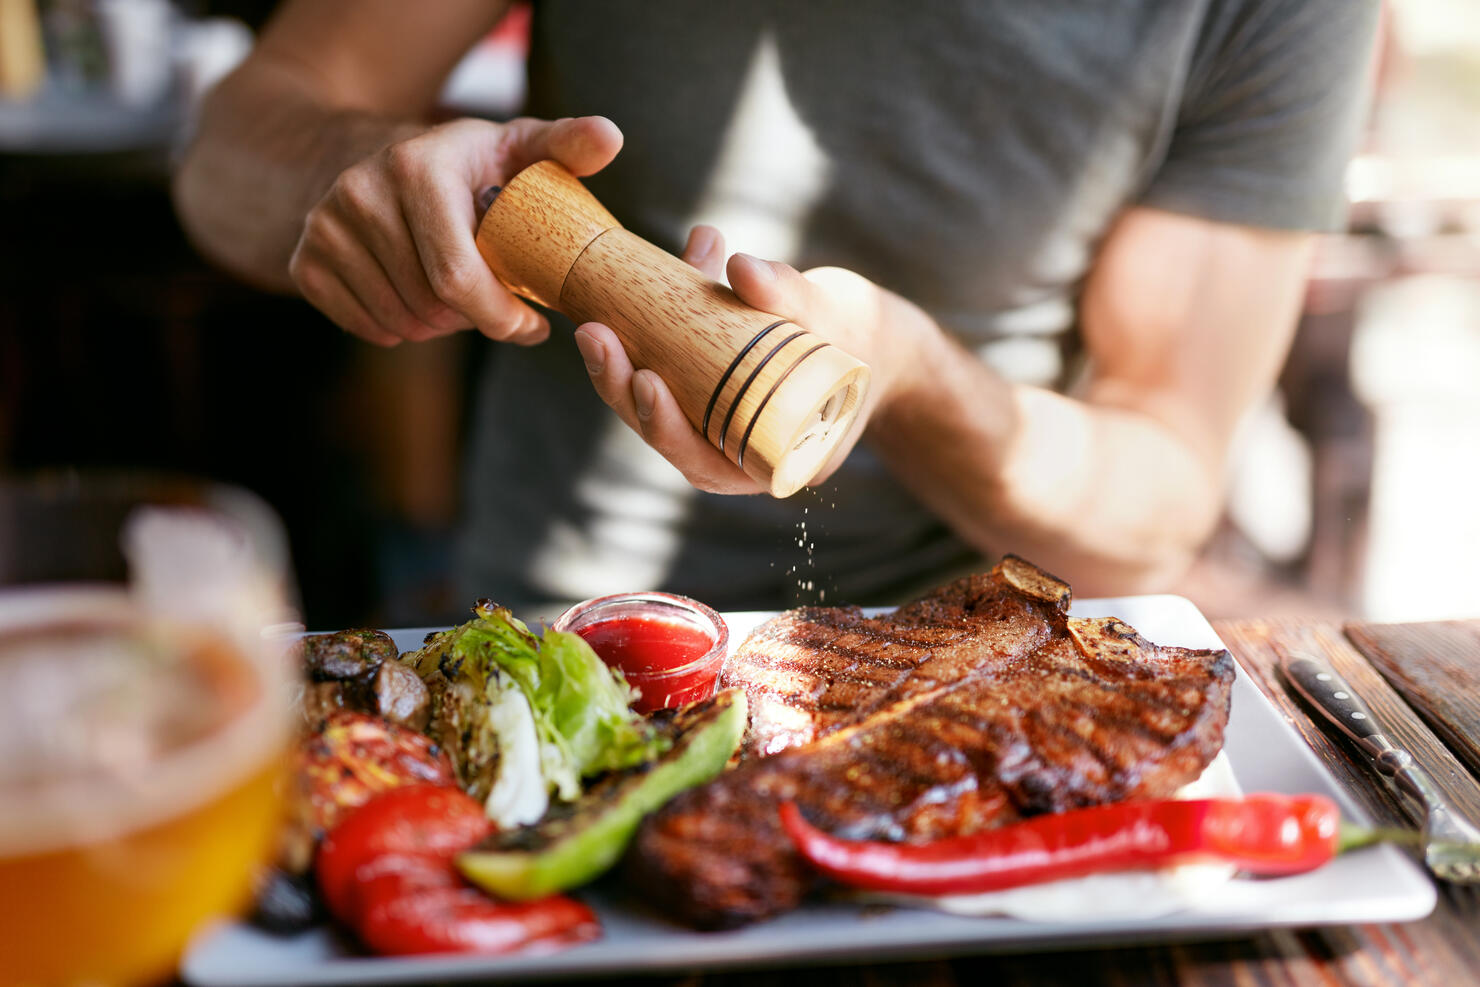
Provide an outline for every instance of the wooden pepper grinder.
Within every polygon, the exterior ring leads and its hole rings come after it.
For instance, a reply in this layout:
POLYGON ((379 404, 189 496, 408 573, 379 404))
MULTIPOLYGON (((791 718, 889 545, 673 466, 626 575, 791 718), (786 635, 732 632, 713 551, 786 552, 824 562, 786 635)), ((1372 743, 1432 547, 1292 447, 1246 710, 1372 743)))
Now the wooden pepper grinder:
POLYGON ((689 420, 723 453, 778 498, 791 495, 813 478, 848 434, 868 388, 868 366, 797 325, 745 305, 729 289, 622 227, 570 172, 556 162, 542 161, 519 172, 496 194, 475 236, 480 252, 500 281, 512 291, 580 322, 599 321, 616 331, 636 369, 652 369, 667 383, 689 420))

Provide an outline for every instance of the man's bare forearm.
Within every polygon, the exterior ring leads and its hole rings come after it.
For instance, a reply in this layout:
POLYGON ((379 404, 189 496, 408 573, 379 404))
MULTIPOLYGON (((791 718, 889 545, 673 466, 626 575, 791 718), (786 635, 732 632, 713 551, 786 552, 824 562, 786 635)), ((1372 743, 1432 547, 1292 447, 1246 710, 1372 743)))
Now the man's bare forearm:
POLYGON ((304 217, 346 167, 394 142, 424 131, 426 125, 328 106, 289 66, 252 63, 223 82, 204 104, 196 137, 183 159, 173 187, 177 210, 185 229, 200 250, 237 275, 261 287, 286 292, 295 290, 287 266, 303 230, 304 217))
POLYGON ((1080 401, 1037 388, 1011 385, 937 330, 923 335, 920 365, 932 367, 932 377, 908 389, 876 412, 867 435, 896 477, 970 543, 989 553, 1014 552, 1031 558, 1070 581, 1081 594, 1093 595, 1159 588, 1186 566, 1218 517, 1221 494, 1214 469, 1172 430, 1150 415, 1080 401))
POLYGON ((1076 398, 1006 383, 921 314, 903 324, 915 351, 910 366, 930 369, 928 379, 909 379, 894 389, 871 421, 869 434, 899 479, 965 538, 985 551, 1028 554, 1090 594, 1162 590, 1186 567, 1219 518, 1228 452, 1239 422, 1273 387, 1295 329, 1312 242, 1309 234, 1238 226, 1141 207, 1127 208, 1102 243, 1079 304, 1079 328, 1092 374, 1076 398))

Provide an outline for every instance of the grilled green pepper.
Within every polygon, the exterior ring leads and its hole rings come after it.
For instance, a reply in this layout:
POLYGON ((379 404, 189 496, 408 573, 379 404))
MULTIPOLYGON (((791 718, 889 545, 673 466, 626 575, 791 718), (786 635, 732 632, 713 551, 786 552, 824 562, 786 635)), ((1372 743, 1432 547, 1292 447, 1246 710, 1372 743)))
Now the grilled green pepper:
POLYGON ((557 804, 538 824, 497 834, 457 858, 457 867, 472 882, 497 897, 514 901, 532 900, 589 882, 610 868, 618 860, 643 817, 656 810, 681 791, 705 782, 719 774, 737 747, 746 726, 747 706, 744 691, 732 688, 708 700, 653 716, 659 732, 673 738, 670 749, 653 762, 603 776, 574 802, 557 804))

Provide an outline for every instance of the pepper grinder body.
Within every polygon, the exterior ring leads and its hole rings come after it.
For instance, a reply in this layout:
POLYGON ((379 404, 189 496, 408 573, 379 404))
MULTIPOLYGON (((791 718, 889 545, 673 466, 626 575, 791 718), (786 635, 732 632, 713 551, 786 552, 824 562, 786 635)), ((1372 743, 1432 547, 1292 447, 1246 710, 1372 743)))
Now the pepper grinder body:
POLYGON ((849 434, 868 387, 869 367, 802 327, 745 305, 726 287, 627 230, 561 165, 545 160, 523 170, 500 190, 476 233, 479 250, 499 280, 512 291, 580 322, 599 321, 613 328, 636 368, 653 370, 666 382, 688 419, 718 449, 776 497, 788 497, 814 477, 849 434))

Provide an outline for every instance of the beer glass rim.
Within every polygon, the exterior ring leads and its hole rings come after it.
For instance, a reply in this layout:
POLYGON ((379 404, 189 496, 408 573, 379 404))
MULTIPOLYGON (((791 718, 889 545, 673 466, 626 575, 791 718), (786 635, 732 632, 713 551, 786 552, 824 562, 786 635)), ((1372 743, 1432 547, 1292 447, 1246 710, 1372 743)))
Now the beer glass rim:
POLYGON ((17 575, 20 564, 14 529, 25 511, 62 510, 89 504, 182 506, 204 508, 229 518, 242 527, 261 565, 289 588, 291 569, 289 545, 279 516, 265 500, 247 488, 233 483, 179 471, 99 468, 48 468, 24 471, 0 471, 0 588, 45 581, 17 575))

